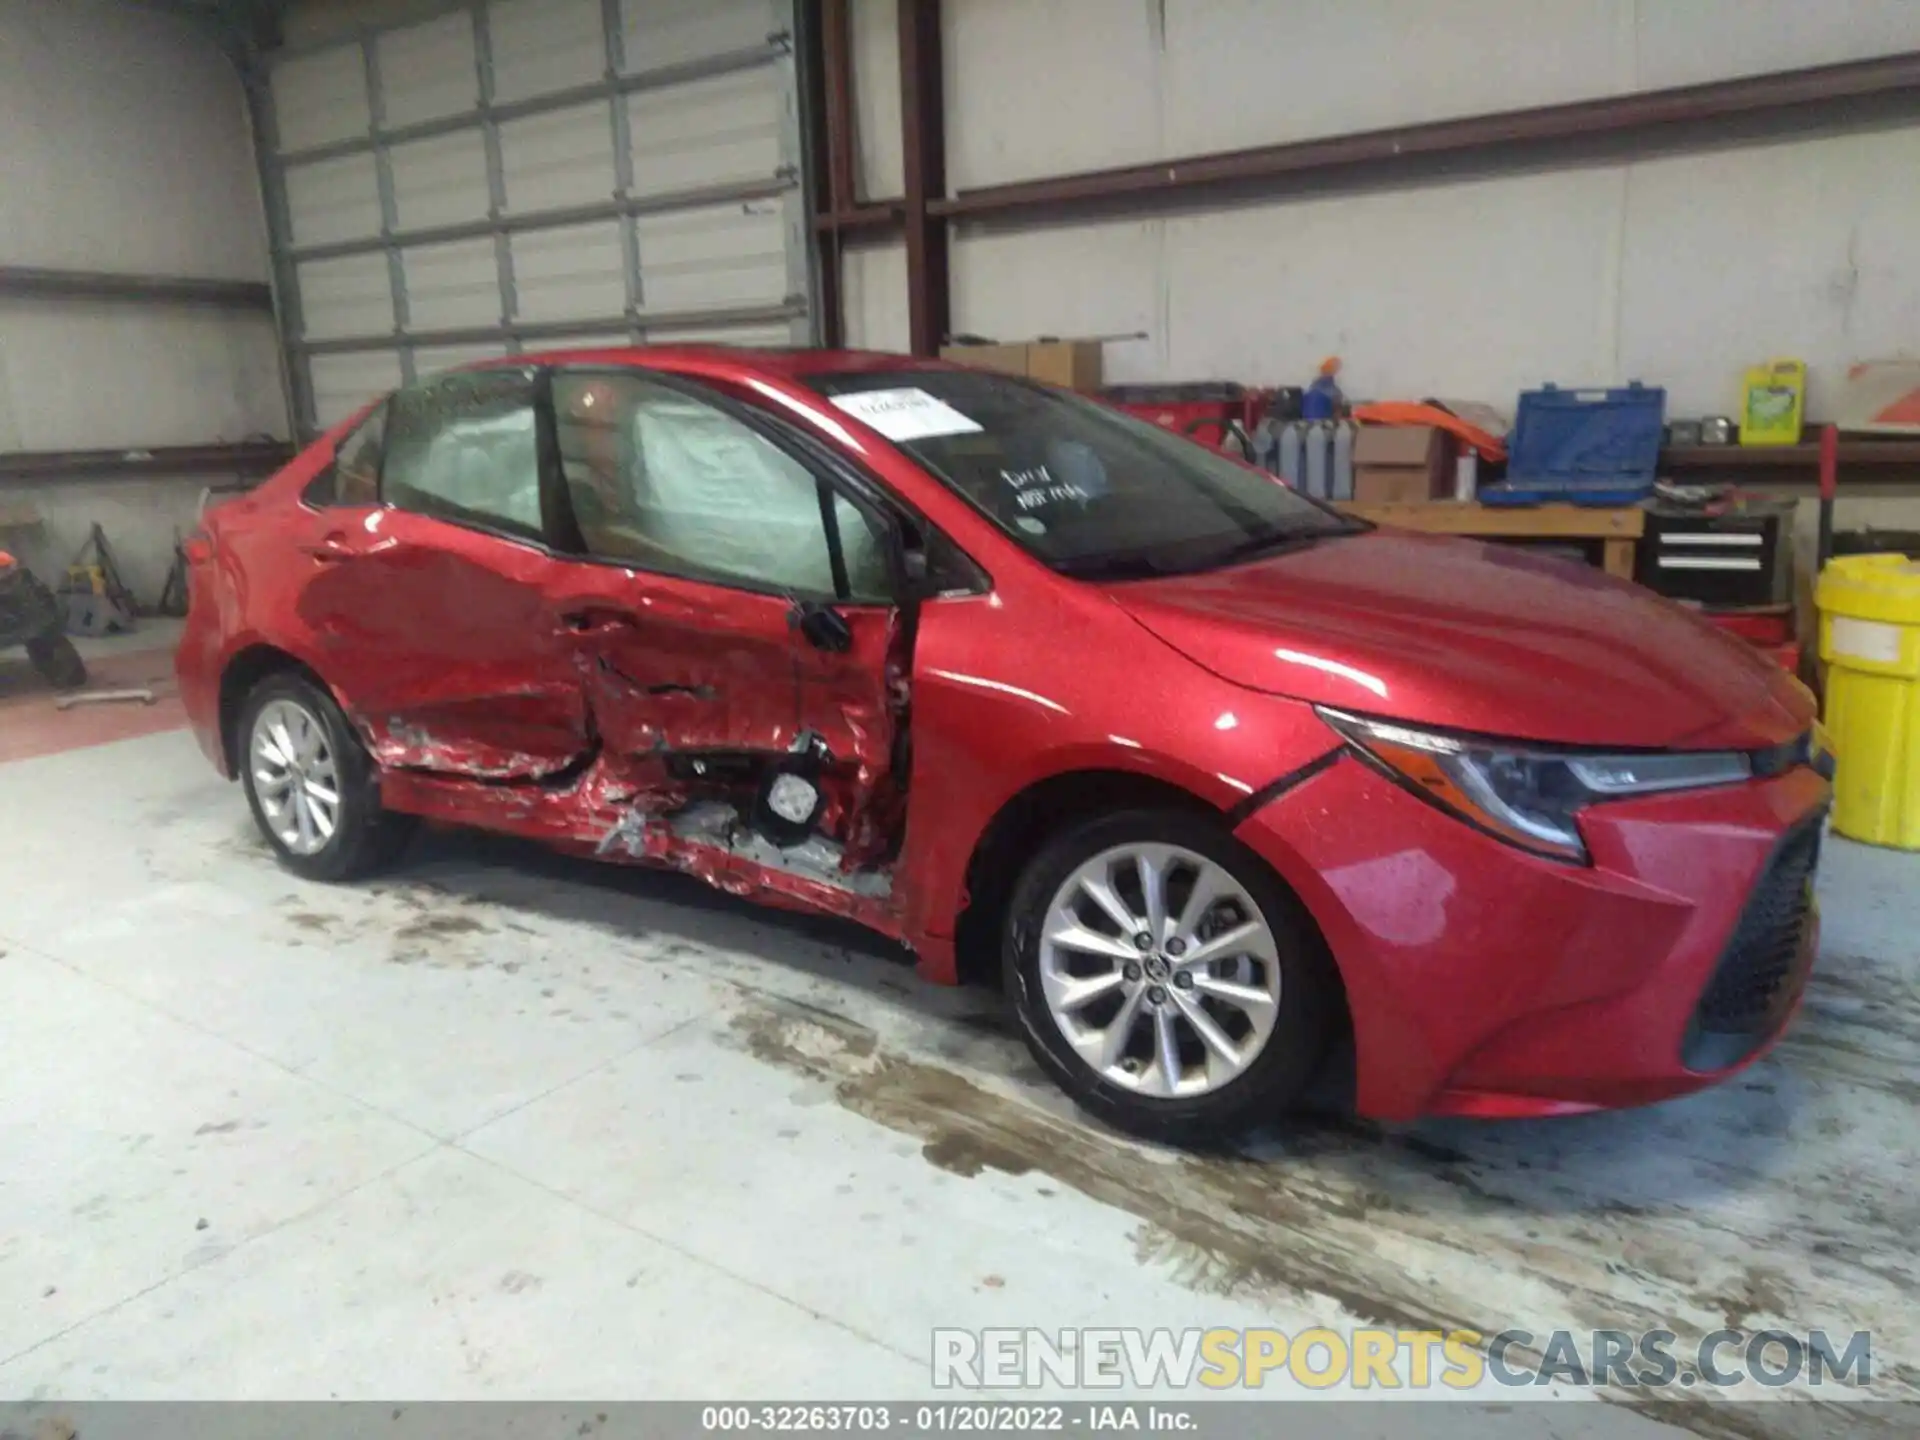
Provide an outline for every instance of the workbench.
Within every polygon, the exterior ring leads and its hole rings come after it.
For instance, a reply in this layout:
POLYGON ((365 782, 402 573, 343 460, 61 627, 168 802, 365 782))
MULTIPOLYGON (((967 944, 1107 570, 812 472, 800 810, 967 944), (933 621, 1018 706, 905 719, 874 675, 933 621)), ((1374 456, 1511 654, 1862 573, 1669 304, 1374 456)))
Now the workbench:
POLYGON ((1635 572, 1635 549, 1645 529, 1645 513, 1637 507, 1584 507, 1562 504, 1521 507, 1489 506, 1451 501, 1396 503, 1339 502, 1335 507, 1344 513, 1380 525, 1428 533, 1491 540, 1583 541, 1600 543, 1606 573, 1631 580, 1635 572))

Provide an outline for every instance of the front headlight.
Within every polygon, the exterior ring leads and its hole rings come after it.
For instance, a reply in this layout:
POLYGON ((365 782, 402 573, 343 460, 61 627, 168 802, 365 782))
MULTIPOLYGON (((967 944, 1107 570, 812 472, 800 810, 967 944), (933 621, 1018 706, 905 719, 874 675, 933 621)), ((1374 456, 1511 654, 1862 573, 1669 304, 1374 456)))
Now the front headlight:
POLYGON ((1574 817, 1590 804, 1628 796, 1739 783, 1752 777, 1748 756, 1734 752, 1693 752, 1613 755, 1566 751, 1435 733, 1322 708, 1317 713, 1340 734, 1414 792, 1494 836, 1522 848, 1558 859, 1584 861, 1587 855, 1574 817))

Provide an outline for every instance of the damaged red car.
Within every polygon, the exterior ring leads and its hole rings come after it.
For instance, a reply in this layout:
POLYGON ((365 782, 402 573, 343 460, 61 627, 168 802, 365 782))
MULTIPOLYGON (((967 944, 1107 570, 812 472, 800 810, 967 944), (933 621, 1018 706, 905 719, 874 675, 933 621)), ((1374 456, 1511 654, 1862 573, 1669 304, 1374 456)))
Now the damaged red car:
POLYGON ((1356 1107, 1372 1117, 1539 1115, 1652 1101, 1701 1087, 1754 1059, 1788 1023, 1816 948, 1812 882, 1829 794, 1808 693, 1757 654, 1649 593, 1580 566, 1491 546, 1375 530, 1302 497, 1255 471, 1087 399, 1020 379, 887 355, 682 348, 526 356, 412 384, 335 429, 252 495, 213 512, 191 544, 191 613, 177 663, 198 741, 223 774, 240 779, 261 831, 293 872, 341 881, 392 860, 419 818, 512 833, 609 859, 674 866, 739 895, 850 918, 911 946, 929 980, 1001 979, 1038 1062, 1089 1111, 1136 1133, 1188 1140, 1278 1117, 1329 1064, 1349 1066, 1356 1107))

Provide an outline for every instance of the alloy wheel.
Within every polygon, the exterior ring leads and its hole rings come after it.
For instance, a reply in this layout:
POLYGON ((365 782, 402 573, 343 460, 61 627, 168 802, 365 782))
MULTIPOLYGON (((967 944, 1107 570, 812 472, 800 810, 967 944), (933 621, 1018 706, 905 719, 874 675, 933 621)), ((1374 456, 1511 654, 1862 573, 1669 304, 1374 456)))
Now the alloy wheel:
POLYGON ((249 746, 251 775, 258 803, 272 833, 290 853, 304 858, 319 853, 332 841, 339 823, 340 789, 336 760, 324 725, 314 713, 290 698, 275 698, 263 707, 255 719, 249 746))
POLYGON ((1076 1053, 1105 1080, 1148 1098, 1187 1098, 1209 1094, 1242 1075, 1266 1048, 1280 1004, 1281 972, 1273 929, 1250 894, 1223 865, 1190 849, 1170 844, 1131 843, 1106 850, 1081 863, 1057 888, 1047 908, 1039 942, 1039 972, 1050 1015, 1076 1053))

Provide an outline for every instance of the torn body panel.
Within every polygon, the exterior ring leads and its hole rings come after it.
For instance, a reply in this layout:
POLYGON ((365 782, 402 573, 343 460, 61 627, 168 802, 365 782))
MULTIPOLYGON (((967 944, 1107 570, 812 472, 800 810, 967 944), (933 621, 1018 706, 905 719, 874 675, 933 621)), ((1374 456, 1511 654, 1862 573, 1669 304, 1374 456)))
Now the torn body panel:
POLYGON ((615 861, 655 865, 688 873, 730 893, 768 903, 850 919, 894 939, 903 938, 889 870, 847 870, 844 848, 818 833, 795 846, 778 847, 752 829, 731 802, 717 798, 689 800, 671 787, 640 792, 612 776, 603 756, 568 786, 487 785, 416 771, 387 771, 381 778, 381 800, 386 807, 449 823, 516 835, 570 852, 615 861))
POLYGON ((332 509, 306 518, 310 534, 291 562, 312 572, 299 594, 299 618, 311 636, 318 663, 382 766, 431 770, 491 781, 545 778, 575 766, 591 745, 586 703, 570 647, 555 632, 544 599, 566 564, 538 549, 406 511, 332 509))

